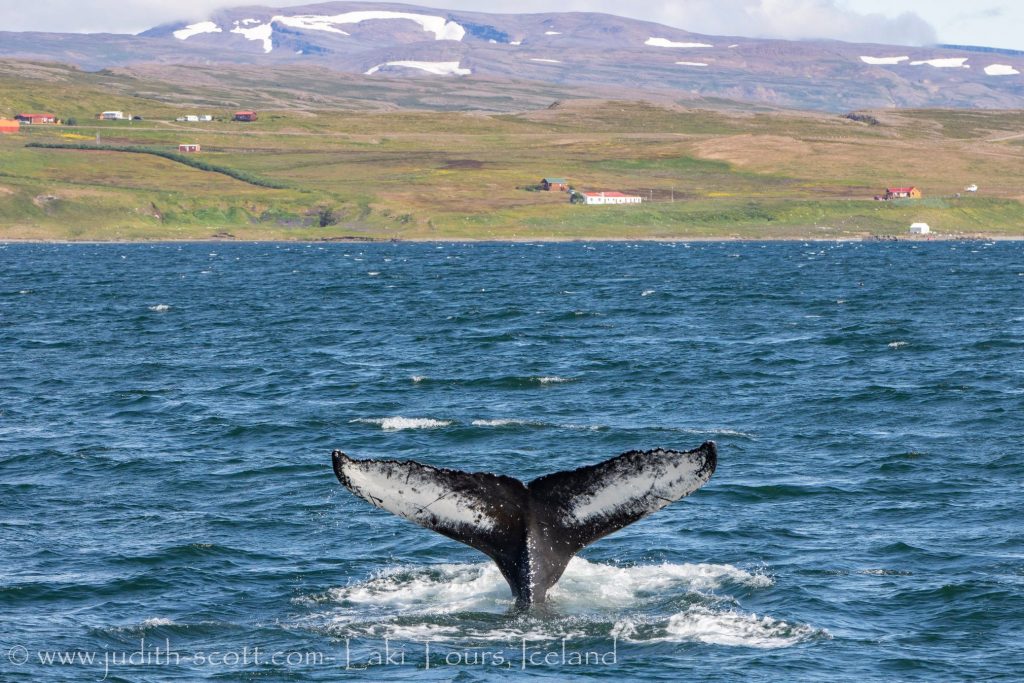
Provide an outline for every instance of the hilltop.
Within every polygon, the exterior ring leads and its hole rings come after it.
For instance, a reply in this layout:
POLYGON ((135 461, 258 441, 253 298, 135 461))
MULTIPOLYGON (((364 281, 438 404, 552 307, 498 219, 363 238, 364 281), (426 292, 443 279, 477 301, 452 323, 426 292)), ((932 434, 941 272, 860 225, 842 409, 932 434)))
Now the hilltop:
POLYGON ((297 67, 341 75, 365 75, 368 84, 394 75, 413 81, 452 81, 501 102, 507 80, 586 92, 589 97, 668 100, 684 103, 718 98, 781 107, 843 112, 863 108, 1024 108, 1024 52, 959 46, 914 47, 829 41, 790 41, 702 35, 654 23, 597 13, 487 14, 390 3, 336 2, 284 8, 250 6, 215 12, 204 20, 159 26, 138 35, 0 32, 0 57, 71 63, 88 70, 141 68, 153 74, 177 66, 255 66, 260 68, 297 67))

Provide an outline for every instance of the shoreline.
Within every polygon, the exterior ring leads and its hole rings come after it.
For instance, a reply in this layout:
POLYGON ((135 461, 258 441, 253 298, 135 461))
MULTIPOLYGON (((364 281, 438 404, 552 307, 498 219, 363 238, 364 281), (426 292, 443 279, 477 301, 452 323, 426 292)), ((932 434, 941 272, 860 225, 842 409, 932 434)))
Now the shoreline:
POLYGON ((83 240, 16 238, 0 238, 0 246, 19 244, 108 245, 185 244, 390 244, 406 243, 467 244, 594 243, 631 243, 640 242, 663 243, 754 243, 777 242, 862 243, 909 243, 962 242, 1024 242, 1024 233, 1017 235, 999 235, 979 233, 970 235, 947 235, 935 234, 925 238, 913 236, 880 236, 827 238, 819 237, 770 237, 758 238, 723 236, 703 236, 670 238, 650 237, 611 238, 607 237, 582 238, 578 237, 504 238, 352 238, 290 239, 199 238, 177 239, 101 240, 87 239, 83 240))

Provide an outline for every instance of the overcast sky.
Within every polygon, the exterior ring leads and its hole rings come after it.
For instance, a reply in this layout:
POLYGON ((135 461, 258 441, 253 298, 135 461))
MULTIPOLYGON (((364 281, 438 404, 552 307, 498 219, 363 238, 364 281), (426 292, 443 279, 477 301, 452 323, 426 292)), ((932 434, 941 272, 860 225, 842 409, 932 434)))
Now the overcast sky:
MULTIPOLYGON (((806 0, 570 0, 553 3, 547 0, 434 0, 414 3, 423 6, 493 12, 528 12, 567 11, 598 11, 654 21, 701 33, 794 39, 825 38, 853 41, 907 44, 949 43, 991 46, 1024 50, 1024 1, 1016 0, 806 0)), ((8 4, 0 15, 0 30, 36 30, 74 32, 137 32, 165 22, 203 19, 210 11, 224 6, 264 4, 258 1, 242 2, 227 0, 20 0, 8 4)), ((278 0, 264 3, 273 7, 309 4, 311 0, 278 0)))

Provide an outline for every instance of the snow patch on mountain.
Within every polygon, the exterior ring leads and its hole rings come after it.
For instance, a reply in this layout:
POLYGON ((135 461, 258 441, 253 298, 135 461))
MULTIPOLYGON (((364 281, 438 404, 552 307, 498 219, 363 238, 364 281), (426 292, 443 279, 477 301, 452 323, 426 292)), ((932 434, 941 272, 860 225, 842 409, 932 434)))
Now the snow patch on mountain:
POLYGON ((650 37, 645 41, 645 45, 658 47, 679 48, 708 48, 713 47, 713 45, 704 43, 694 42, 680 42, 672 41, 664 38, 650 37))
MULTIPOLYGON (((461 41, 467 32, 461 25, 438 16, 401 12, 384 11, 355 11, 334 15, 274 15, 266 24, 254 19, 246 19, 236 22, 231 32, 243 35, 248 40, 261 41, 265 53, 273 51, 273 23, 301 30, 320 31, 346 36, 351 35, 338 26, 361 23, 372 20, 408 20, 419 24, 425 32, 433 33, 436 40, 446 40, 461 41)), ((182 40, 198 33, 222 31, 212 22, 202 22, 174 32, 175 36, 182 40)))
POLYGON ((1010 65, 998 64, 991 64, 993 65, 986 66, 984 70, 987 76, 1000 76, 1017 75, 1022 73, 1010 65))
POLYGON ((180 40, 185 40, 195 35, 207 33, 219 33, 223 31, 217 24, 211 21, 205 21, 186 26, 185 28, 177 30, 173 32, 174 37, 180 40))
POLYGON ((709 65, 706 63, 700 62, 682 61, 678 61, 674 64, 686 66, 702 67, 706 67, 709 65))
POLYGON ((272 23, 258 25, 252 28, 245 28, 241 26, 237 26, 231 30, 231 33, 235 33, 243 35, 246 39, 256 41, 262 41, 264 53, 269 53, 273 50, 272 33, 272 23))
POLYGON ((459 24, 438 16, 392 11, 354 11, 336 15, 296 15, 289 17, 275 17, 274 20, 290 27, 311 30, 320 30, 345 34, 337 25, 356 24, 371 20, 395 20, 402 19, 416 22, 426 31, 434 34, 436 40, 448 40, 461 41, 466 33, 465 29, 459 24))
POLYGON ((881 57, 861 56, 860 59, 865 63, 871 65, 895 65, 910 59, 909 56, 881 57))
POLYGON ((530 61, 545 63, 563 63, 559 60, 542 58, 531 58, 530 61))
POLYGON ((912 61, 909 64, 913 66, 928 65, 938 68, 970 68, 965 64, 969 58, 935 58, 937 59, 912 61))
POLYGON ((406 61, 391 61, 381 64, 375 66, 366 71, 363 75, 371 75, 386 67, 402 67, 422 70, 435 75, 470 75, 473 70, 466 68, 461 68, 459 61, 451 62, 438 62, 406 61))

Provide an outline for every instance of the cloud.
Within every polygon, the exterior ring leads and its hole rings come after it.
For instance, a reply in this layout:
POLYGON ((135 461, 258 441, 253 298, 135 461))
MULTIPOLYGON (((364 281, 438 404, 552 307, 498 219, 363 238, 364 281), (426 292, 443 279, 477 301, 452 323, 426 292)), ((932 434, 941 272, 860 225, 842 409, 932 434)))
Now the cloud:
MULTIPOLYGON (((901 44, 925 44, 937 41, 934 28, 917 14, 905 13, 895 17, 874 13, 859 13, 848 8, 839 0, 635 0, 628 4, 617 0, 564 0, 554 5, 546 0, 408 0, 422 5, 485 12, 596 11, 666 24, 698 33, 791 39, 822 39, 901 44)), ((38 2, 17 2, 0 17, 0 30, 34 30, 80 32, 137 32, 165 22, 201 20, 220 8, 234 4, 231 0, 177 0, 173 3, 157 0, 43 0, 38 2)), ((310 0, 265 0, 266 5, 274 7, 308 4, 310 0)))

